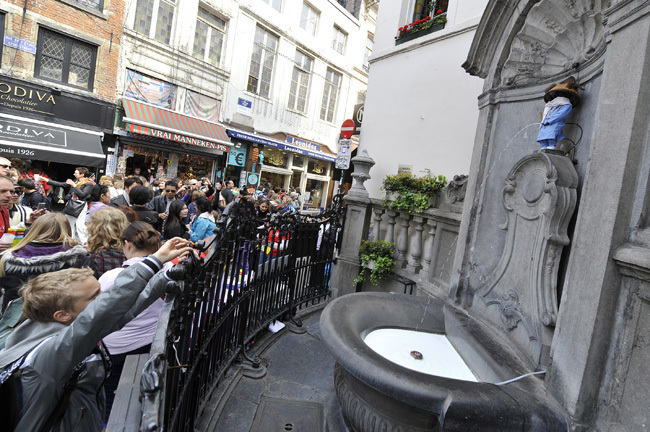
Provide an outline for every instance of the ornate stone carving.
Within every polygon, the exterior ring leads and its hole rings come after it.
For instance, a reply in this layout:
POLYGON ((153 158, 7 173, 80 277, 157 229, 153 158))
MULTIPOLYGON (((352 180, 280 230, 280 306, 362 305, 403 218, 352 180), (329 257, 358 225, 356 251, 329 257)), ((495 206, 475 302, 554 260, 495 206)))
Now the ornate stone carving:
POLYGON ((507 214, 506 222, 499 228, 507 230, 505 246, 498 265, 478 291, 484 302, 487 316, 496 323, 502 324, 511 332, 513 337, 530 355, 534 362, 539 362, 544 344, 550 346, 558 310, 557 287, 558 266, 563 247, 569 243, 567 228, 576 204, 576 188, 578 184, 578 177, 570 158, 563 156, 544 153, 535 153, 518 161, 507 176, 502 198, 507 214))
POLYGON ((464 200, 467 188, 467 184, 469 177, 466 175, 455 175, 453 179, 447 186, 446 191, 447 197, 450 203, 463 202, 464 200))
POLYGON ((503 323, 509 331, 514 330, 522 320, 522 316, 523 316, 517 292, 514 290, 509 290, 508 293, 504 294, 499 301, 495 300, 485 302, 488 305, 498 305, 501 315, 501 319, 503 323))
POLYGON ((501 74, 501 85, 508 86, 536 83, 547 78, 563 75, 602 53, 605 46, 604 30, 602 13, 603 5, 602 0, 542 0, 531 8, 522 27, 511 43, 508 57, 503 66, 501 74))

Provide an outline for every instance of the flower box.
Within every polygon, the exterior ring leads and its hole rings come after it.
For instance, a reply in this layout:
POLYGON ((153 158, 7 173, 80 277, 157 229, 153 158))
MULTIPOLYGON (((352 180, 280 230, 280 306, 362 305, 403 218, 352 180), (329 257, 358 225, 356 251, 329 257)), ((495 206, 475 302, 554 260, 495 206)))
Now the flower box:
POLYGON ((444 29, 446 22, 441 22, 433 25, 427 28, 415 31, 410 32, 403 36, 397 38, 395 42, 395 46, 415 39, 429 34, 440 30, 444 29))

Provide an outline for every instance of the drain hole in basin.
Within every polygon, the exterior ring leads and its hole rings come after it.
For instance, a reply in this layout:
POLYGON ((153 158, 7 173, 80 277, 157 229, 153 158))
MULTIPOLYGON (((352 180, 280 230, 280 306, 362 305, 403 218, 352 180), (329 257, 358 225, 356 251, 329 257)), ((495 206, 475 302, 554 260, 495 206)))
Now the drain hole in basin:
POLYGON ((289 423, 286 423, 284 429, 287 431, 292 431, 293 429, 293 424, 289 423))

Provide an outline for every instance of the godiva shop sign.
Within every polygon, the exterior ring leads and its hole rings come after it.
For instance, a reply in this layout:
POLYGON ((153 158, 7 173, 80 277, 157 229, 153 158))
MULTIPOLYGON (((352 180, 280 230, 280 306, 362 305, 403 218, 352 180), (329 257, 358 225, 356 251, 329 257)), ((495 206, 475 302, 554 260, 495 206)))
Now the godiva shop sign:
POLYGON ((45 90, 41 90, 29 87, 17 85, 0 79, 0 106, 16 110, 53 116, 53 107, 56 103, 55 96, 50 92, 45 90))
POLYGON ((110 133, 113 125, 115 112, 115 104, 103 101, 94 97, 71 92, 66 87, 60 90, 34 83, 4 76, 0 76, 0 112, 5 114, 35 118, 39 120, 50 121, 56 123, 60 120, 64 120, 76 123, 84 128, 86 124, 110 133))

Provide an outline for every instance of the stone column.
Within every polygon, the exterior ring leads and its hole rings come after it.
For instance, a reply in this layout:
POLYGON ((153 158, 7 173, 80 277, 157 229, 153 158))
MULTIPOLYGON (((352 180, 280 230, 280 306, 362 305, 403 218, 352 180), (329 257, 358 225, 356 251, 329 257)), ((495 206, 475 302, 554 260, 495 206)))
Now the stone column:
POLYGON ((369 209, 370 201, 369 195, 363 183, 370 178, 369 172, 375 162, 368 154, 366 150, 362 150, 359 155, 352 159, 354 170, 352 176, 355 181, 349 192, 345 197, 346 205, 346 217, 340 254, 332 271, 333 281, 331 286, 333 297, 355 292, 354 279, 358 276, 360 263, 359 254, 359 247, 361 242, 367 234, 370 220, 370 213, 369 209))
POLYGON ((413 274, 418 273, 422 266, 420 263, 420 259, 422 256, 422 233, 424 230, 423 226, 425 218, 421 216, 413 216, 413 220, 415 224, 414 228, 415 232, 410 244, 410 256, 409 261, 407 267, 413 274))
POLYGON ((410 223, 411 215, 404 213, 399 218, 399 223, 402 228, 398 236, 396 247, 397 256, 396 259, 396 268, 403 268, 407 260, 407 256, 409 240, 409 236, 408 232, 410 223))
POLYGON ((373 218, 372 239, 376 241, 380 239, 380 233, 382 216, 384 212, 384 208, 373 208, 372 213, 373 211, 373 218))
POLYGON ((386 212, 388 220, 387 222, 388 224, 386 235, 385 237, 385 241, 390 243, 395 242, 394 231, 396 223, 396 218, 398 215, 397 211, 389 210, 386 212))
POLYGON ((431 265, 433 254, 433 250, 435 242, 435 236, 437 227, 437 223, 434 218, 429 218, 426 222, 426 226, 428 230, 427 236, 424 244, 423 259, 423 266, 420 272, 423 278, 427 280, 432 277, 432 272, 431 265))

